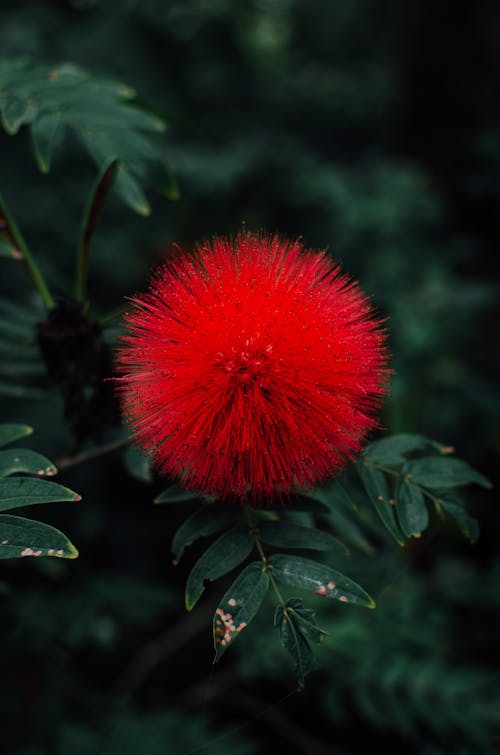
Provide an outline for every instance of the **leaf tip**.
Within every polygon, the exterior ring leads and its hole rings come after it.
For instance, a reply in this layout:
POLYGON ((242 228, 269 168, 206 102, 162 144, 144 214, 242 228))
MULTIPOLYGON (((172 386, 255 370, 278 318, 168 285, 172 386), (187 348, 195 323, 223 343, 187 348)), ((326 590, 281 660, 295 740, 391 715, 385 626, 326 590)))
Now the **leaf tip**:
POLYGON ((50 165, 45 162, 42 158, 38 157, 36 160, 37 165, 39 169, 42 174, 47 175, 50 171, 50 165))

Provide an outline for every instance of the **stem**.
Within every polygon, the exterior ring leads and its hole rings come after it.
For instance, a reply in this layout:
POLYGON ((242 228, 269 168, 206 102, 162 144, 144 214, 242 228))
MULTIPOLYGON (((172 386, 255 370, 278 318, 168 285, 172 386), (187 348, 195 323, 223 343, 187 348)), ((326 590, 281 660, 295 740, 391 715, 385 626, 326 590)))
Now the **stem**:
MULTIPOLYGON (((440 499, 432 494, 428 489, 412 480, 410 476, 408 479, 411 483, 411 484, 420 489, 424 496, 428 498, 439 508, 441 503, 440 499)), ((372 466, 377 469, 386 473, 397 477, 403 474, 402 473, 392 469, 376 463, 372 463, 367 466, 372 466)))
POLYGON ((130 444, 131 440, 128 436, 97 447, 92 448, 72 456, 62 458, 56 461, 56 467, 60 470, 66 469, 86 462, 95 459, 119 449, 123 448, 130 444))
POLYGON ((54 305, 54 301, 43 278, 42 274, 31 253, 1 194, 0 196, 0 211, 5 221, 8 235, 14 246, 21 252, 23 265, 31 278, 34 285, 41 297, 45 306, 49 311, 54 305))
POLYGON ((269 564, 260 540, 258 536, 259 529, 258 531, 251 507, 245 507, 245 514, 249 527, 251 536, 254 542, 255 546, 264 565, 267 576, 280 604, 285 611, 288 611, 285 601, 272 574, 272 568, 269 564))
POLYGON ((94 232, 97 224, 97 220, 108 192, 112 185, 118 166, 118 160, 113 160, 98 177, 92 188, 90 195, 85 207, 81 229, 81 234, 77 252, 77 267, 75 287, 75 298, 79 301, 83 301, 85 296, 88 272, 88 263, 90 248, 94 232))

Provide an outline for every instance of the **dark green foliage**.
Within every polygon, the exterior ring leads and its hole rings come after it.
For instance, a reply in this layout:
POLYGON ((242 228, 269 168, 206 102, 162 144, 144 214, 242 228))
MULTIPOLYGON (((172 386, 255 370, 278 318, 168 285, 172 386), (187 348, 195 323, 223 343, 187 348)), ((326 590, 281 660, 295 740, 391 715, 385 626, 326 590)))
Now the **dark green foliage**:
POLYGON ((206 504, 185 521, 177 531, 172 541, 172 552, 178 561, 182 556, 186 547, 199 538, 214 534, 228 526, 237 517, 237 512, 226 508, 216 507, 210 504, 206 504))
POLYGON ((473 542, 477 537, 477 524, 466 513, 463 499, 460 505, 453 506, 454 489, 473 483, 491 489, 490 481, 466 462, 446 455, 453 451, 421 436, 402 434, 383 439, 368 446, 357 466, 359 474, 366 490, 381 519, 396 541, 402 545, 401 531, 407 537, 419 537, 429 524, 428 500, 438 512, 449 511, 459 523, 464 534, 473 542), (426 447, 435 448, 438 455, 422 456, 408 460, 408 454, 423 452, 426 447), (443 504, 444 498, 452 503, 448 506, 443 504))
POLYGON ((40 170, 45 173, 50 170, 54 151, 60 144, 68 128, 73 130, 100 170, 105 169, 116 159, 120 163, 114 186, 121 199, 134 210, 142 214, 149 214, 150 208, 140 183, 150 184, 167 196, 176 196, 176 190, 162 152, 145 134, 161 132, 166 128, 163 120, 129 103, 136 93, 128 86, 96 77, 72 64, 42 66, 21 59, 4 61, 0 65, 0 112, 2 124, 8 134, 15 135, 24 124, 31 127, 35 156, 40 170))
MULTIPOLYGON (((62 501, 77 501, 82 498, 67 487, 38 478, 56 474, 57 470, 54 464, 48 459, 40 454, 27 449, 15 449, 0 450, 0 513, 37 504, 62 501), (38 477, 12 477, 18 473, 29 473, 38 477)), ((0 559, 48 556, 75 559, 79 553, 66 536, 57 529, 47 524, 9 514, 1 513, 0 518, 0 559)), ((5 423, 0 425, 0 446, 6 445, 31 434, 32 428, 26 425, 5 423)))
POLYGON ((263 542, 279 548, 298 548, 322 551, 337 550, 345 553, 348 552, 346 548, 339 540, 328 533, 311 527, 303 527, 292 523, 276 522, 265 522, 259 525, 259 534, 260 538, 263 542))
POLYGON ((41 312, 37 305, 27 306, 20 306, 6 299, 1 299, 0 304, 0 397, 40 399, 46 397, 47 387, 44 366, 41 362, 36 342, 35 327, 41 312))
POLYGON ((196 563, 189 575, 186 586, 185 604, 188 610, 192 609, 204 591, 204 580, 215 580, 231 571, 246 559, 254 546, 249 533, 238 528, 234 528, 220 536, 205 552, 196 563))

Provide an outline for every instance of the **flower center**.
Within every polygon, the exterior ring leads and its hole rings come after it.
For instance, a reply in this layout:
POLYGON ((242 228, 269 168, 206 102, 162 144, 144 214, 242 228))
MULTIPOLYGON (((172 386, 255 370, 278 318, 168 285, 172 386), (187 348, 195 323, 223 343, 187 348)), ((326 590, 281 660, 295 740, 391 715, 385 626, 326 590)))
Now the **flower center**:
POLYGON ((273 350, 273 346, 269 344, 262 348, 255 348, 251 339, 247 339, 244 343, 242 348, 232 347, 227 353, 218 352, 216 362, 216 366, 230 377, 234 378, 240 383, 247 386, 253 383, 267 372, 269 368, 269 359, 273 350))

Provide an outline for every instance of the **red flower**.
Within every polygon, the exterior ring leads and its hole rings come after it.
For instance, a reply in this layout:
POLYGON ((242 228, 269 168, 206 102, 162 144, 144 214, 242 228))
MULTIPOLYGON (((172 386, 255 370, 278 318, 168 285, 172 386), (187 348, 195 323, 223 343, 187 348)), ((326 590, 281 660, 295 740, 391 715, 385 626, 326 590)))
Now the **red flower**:
POLYGON ((122 373, 120 390, 124 412, 132 426, 136 441, 151 454, 161 471, 179 479, 185 486, 221 498, 249 499, 256 504, 263 499, 275 500, 299 488, 310 488, 334 474, 359 452, 367 433, 378 425, 373 413, 386 389, 386 336, 362 292, 325 253, 304 249, 300 241, 290 242, 278 237, 243 233, 235 239, 217 238, 198 247, 193 255, 181 252, 156 272, 148 293, 136 296, 125 319, 128 330, 117 356, 122 373))

